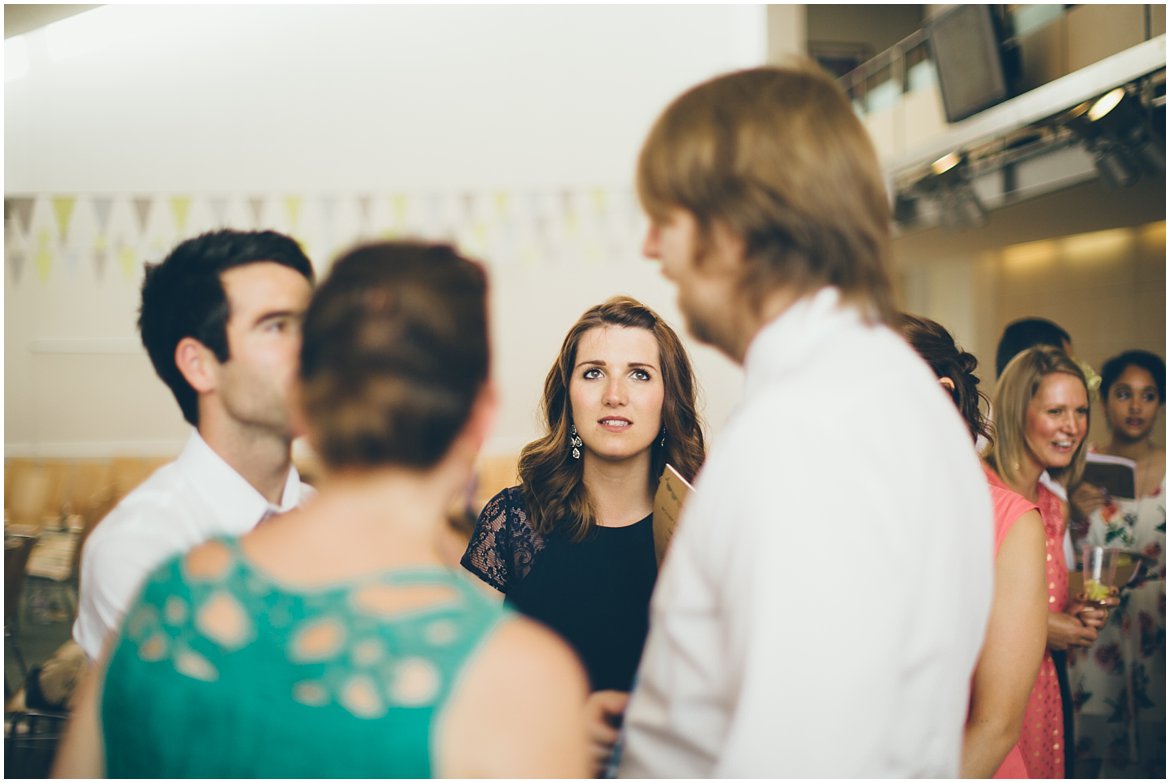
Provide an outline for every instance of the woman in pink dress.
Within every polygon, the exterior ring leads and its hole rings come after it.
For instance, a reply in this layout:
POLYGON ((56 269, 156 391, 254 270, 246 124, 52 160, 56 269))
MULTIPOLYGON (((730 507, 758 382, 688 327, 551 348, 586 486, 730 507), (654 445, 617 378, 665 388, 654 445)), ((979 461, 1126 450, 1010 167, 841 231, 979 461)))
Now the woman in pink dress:
MULTIPOLYGON (((1044 570, 1045 537, 1042 521, 1035 504, 990 480, 995 526, 995 590, 986 638, 972 679, 970 705, 964 737, 961 771, 962 777, 1028 778, 1018 743, 1026 706, 1044 654, 1047 598, 1044 570)), ((989 440, 992 436, 980 408, 979 379, 973 374, 978 362, 972 354, 960 350, 944 327, 927 319, 902 315, 900 331, 925 360, 955 403, 975 440, 981 435, 989 440)))
POLYGON ((1062 546, 1066 522, 1064 502, 1039 481, 1044 472, 1067 487, 1078 480, 1084 465, 1085 439, 1089 422, 1088 390, 1081 370, 1062 350, 1048 346, 1038 346, 1019 353, 1004 370, 995 389, 996 441, 985 452, 991 484, 1016 492, 1038 507, 1044 525, 1047 598, 1047 648, 1026 708, 1020 744, 1030 778, 1064 778, 1064 738, 1061 695, 1051 652, 1092 645, 1107 613, 1069 600, 1067 567, 1062 546))

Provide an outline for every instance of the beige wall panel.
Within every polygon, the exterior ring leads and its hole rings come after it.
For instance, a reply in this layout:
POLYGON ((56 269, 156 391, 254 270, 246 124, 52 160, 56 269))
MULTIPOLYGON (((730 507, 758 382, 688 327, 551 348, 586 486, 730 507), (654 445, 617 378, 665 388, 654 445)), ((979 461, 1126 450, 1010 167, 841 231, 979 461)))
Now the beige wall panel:
POLYGON ((1072 7, 1066 15, 1068 36, 1068 58, 1070 71, 1077 70, 1146 40, 1146 6, 1125 4, 1083 4, 1072 7))
POLYGON ((902 114, 900 145, 900 150, 910 150, 922 147, 935 140, 948 129, 940 93, 936 84, 928 88, 905 93, 899 109, 902 114))
POLYGON ((1020 45, 1022 76, 1021 91, 1027 91, 1069 73, 1069 65, 1067 27, 1067 19, 1063 16, 1048 25, 1021 37, 1020 45))
POLYGON ((1149 12, 1149 16, 1150 28, 1149 32, 1151 37, 1165 34, 1166 30, 1166 8, 1165 4, 1153 4, 1145 6, 1149 12))
POLYGON ((864 125, 870 136, 880 160, 897 154, 904 149, 899 132, 899 110, 896 106, 872 112, 864 117, 864 125))

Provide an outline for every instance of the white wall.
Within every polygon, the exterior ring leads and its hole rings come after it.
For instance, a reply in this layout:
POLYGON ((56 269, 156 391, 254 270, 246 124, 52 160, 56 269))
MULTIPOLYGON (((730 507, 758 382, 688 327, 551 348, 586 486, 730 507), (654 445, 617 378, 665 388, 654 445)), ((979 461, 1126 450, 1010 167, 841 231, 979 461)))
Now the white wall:
MULTIPOLYGON (((271 206, 287 193, 305 201, 394 193, 480 200, 495 192, 536 203, 552 194, 603 194, 633 216, 629 226, 598 252, 584 252, 571 231, 537 259, 491 257, 496 374, 505 405, 489 451, 512 452, 536 434, 535 409, 543 379, 567 328, 585 308, 617 292, 641 298, 683 331, 672 289, 639 254, 638 218, 631 194, 633 167, 641 140, 661 107, 686 86, 725 70, 763 62, 766 42, 765 8, 760 6, 106 6, 5 43, 5 207, 19 200, 35 205, 28 221, 6 208, 5 343, 5 453, 72 456, 173 452, 186 433, 177 409, 136 343, 134 320, 142 259, 157 259, 182 233, 164 219, 167 200, 263 199, 271 206), (135 197, 150 201, 150 229, 114 248, 109 233, 92 228, 86 241, 74 241, 78 223, 99 204, 129 214, 135 197), (72 223, 55 225, 54 197, 77 202, 72 223)), ((739 396, 740 371, 712 350, 691 344, 711 430, 716 432, 739 396)), ((338 238, 308 244, 320 269, 338 238)), ((225 222, 249 228, 240 207, 225 222)), ((368 225, 354 236, 388 231, 368 225)))

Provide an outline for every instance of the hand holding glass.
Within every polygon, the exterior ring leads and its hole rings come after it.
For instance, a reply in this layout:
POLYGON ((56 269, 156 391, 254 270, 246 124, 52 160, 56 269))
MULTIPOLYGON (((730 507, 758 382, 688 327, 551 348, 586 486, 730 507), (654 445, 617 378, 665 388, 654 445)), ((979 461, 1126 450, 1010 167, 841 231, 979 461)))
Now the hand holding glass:
POLYGON ((1118 549, 1087 544, 1082 547, 1083 589, 1084 602, 1089 606, 1104 609, 1113 604, 1109 599, 1116 593, 1116 565, 1118 549))

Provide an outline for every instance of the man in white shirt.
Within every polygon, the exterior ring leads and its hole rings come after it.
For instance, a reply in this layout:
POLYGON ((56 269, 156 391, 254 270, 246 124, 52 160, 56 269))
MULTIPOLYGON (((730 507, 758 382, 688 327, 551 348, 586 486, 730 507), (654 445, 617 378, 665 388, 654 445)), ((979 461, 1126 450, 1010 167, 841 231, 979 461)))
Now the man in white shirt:
POLYGON ((971 673, 981 646, 992 593, 992 514, 986 484, 965 426, 930 370, 888 326, 894 313, 887 261, 890 209, 874 150, 843 93, 827 75, 810 67, 743 70, 699 85, 674 101, 657 121, 640 154, 637 188, 652 224, 643 250, 678 287, 679 304, 691 333, 745 367, 744 398, 707 458, 661 571, 652 603, 651 629, 626 717, 622 777, 957 777, 971 673))
POLYGON ((82 552, 79 613, 72 635, 91 660, 97 659, 149 573, 165 560, 215 536, 245 534, 266 517, 298 505, 308 494, 290 458, 294 435, 288 397, 298 360, 301 321, 315 280, 311 263, 294 240, 278 233, 220 230, 182 242, 159 264, 146 266, 138 328, 154 368, 176 397, 185 418, 195 429, 177 460, 159 470, 122 500, 92 532, 82 552))

